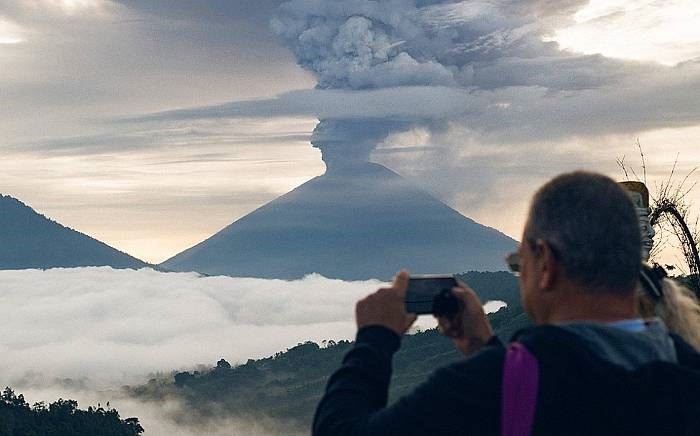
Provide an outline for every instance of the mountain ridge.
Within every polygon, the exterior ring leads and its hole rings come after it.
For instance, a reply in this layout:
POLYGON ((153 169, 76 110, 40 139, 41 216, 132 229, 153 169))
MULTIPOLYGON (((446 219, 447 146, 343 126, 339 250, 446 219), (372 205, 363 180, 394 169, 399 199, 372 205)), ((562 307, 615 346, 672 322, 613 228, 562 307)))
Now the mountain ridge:
POLYGON ((81 232, 66 226, 38 212, 22 201, 9 195, 0 194, 0 269, 43 269, 59 267, 110 266, 117 268, 139 268, 149 266, 149 264, 81 232))
POLYGON ((453 273, 466 270, 498 271, 505 269, 504 255, 516 246, 517 242, 495 229, 482 225, 463 215, 383 166, 370 162, 324 173, 314 178, 230 224, 212 236, 165 261, 160 266, 166 270, 191 271, 212 275, 246 276, 277 279, 297 279, 311 273, 318 273, 326 277, 348 280, 387 279, 400 269, 405 268, 414 273, 453 273))

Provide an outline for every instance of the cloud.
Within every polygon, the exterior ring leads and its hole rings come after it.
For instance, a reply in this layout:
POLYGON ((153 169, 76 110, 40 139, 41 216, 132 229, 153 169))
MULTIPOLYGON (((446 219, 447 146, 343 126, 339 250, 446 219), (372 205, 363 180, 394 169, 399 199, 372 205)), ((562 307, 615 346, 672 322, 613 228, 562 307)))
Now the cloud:
POLYGON ((700 5, 692 0, 665 0, 661 2, 652 0, 632 1, 620 1, 592 0, 575 14, 575 21, 572 25, 557 30, 552 37, 564 48, 586 53, 600 53, 608 56, 657 62, 667 65, 673 65, 686 60, 700 57, 700 33, 695 25, 700 17, 700 5), (639 34, 644 34, 644 38, 634 37, 639 34))
POLYGON ((419 2, 412 0, 386 0, 374 2, 365 0, 335 1, 316 1, 290 0, 281 5, 271 23, 272 29, 293 50, 300 66, 314 73, 319 79, 318 88, 352 89, 380 88, 398 86, 455 86, 487 89, 497 86, 537 86, 554 90, 580 89, 614 82, 622 72, 637 69, 630 64, 598 56, 587 56, 559 50, 556 44, 543 40, 547 34, 572 19, 571 14, 585 5, 585 1, 554 2, 548 1, 533 1, 465 2, 450 0, 419 2))
POLYGON ((449 123, 468 127, 480 141, 498 142, 506 139, 512 144, 560 138, 602 136, 613 133, 638 132, 664 127, 682 127, 700 124, 700 110, 692 92, 700 83, 700 63, 689 61, 673 67, 608 58, 600 55, 584 55, 558 49, 557 44, 544 40, 556 27, 573 20, 572 14, 587 3, 580 1, 565 2, 555 8, 548 1, 506 2, 476 2, 389 0, 374 2, 360 0, 329 2, 292 0, 282 4, 272 21, 272 28, 293 51, 300 66, 314 73, 318 80, 318 89, 286 93, 271 99, 232 102, 218 105, 162 112, 130 119, 134 122, 249 117, 314 116, 321 120, 385 119, 407 121, 440 134, 449 123))
POLYGON ((12 384, 28 376, 51 380, 55 378, 86 378, 101 381, 136 379, 150 373, 213 363, 222 357, 234 363, 267 356, 307 340, 350 339, 354 337, 354 303, 384 284, 376 280, 348 282, 311 275, 296 281, 271 280, 251 278, 203 277, 195 273, 162 273, 150 269, 132 270, 114 270, 107 266, 69 269, 0 271, 2 303, 8 328, 0 332, 0 345, 3 355, 0 365, 1 383, 12 384))
MULTIPOLYGON (((114 0, 115 2, 135 10, 154 16, 178 20, 212 22, 217 23, 234 21, 238 22, 243 21, 258 24, 266 24, 275 9, 283 0, 202 0, 195 3, 189 0, 114 0)), ((267 31, 264 25, 262 31, 267 31)))
POLYGON ((354 302, 382 285, 380 281, 347 282, 311 275, 296 281, 270 280, 252 278, 204 277, 194 273, 162 273, 149 269, 135 270, 114 270, 108 267, 90 268, 8 271, 0 271, 1 296, 7 328, 0 333, 3 358, 0 364, 1 383, 11 384, 29 373, 39 374, 47 379, 85 377, 98 380, 122 380, 126 377, 212 363, 222 357, 233 363, 270 355, 307 340, 353 338, 355 329, 353 320, 354 302))
MULTIPOLYGON (((150 435, 194 435, 206 428, 209 434, 273 434, 274 422, 233 417, 177 429, 180 423, 189 421, 186 409, 176 401, 159 405, 147 404, 124 396, 121 385, 145 383, 148 374, 193 368, 200 364, 212 365, 222 357, 233 363, 268 356, 307 340, 352 339, 355 331, 353 317, 355 301, 383 285, 380 281, 345 282, 312 275, 297 281, 268 280, 251 278, 203 277, 193 273, 162 273, 151 270, 119 270, 103 267, 90 268, 11 271, 0 271, 0 305, 3 309, 5 328, 0 331, 0 386, 10 385, 26 395, 29 401, 55 401, 58 397, 77 399, 82 407, 109 402, 124 416, 138 416, 150 435)), ((423 328, 434 326, 433 318, 425 317, 423 328)), ((499 303, 489 305, 489 310, 498 310, 499 303)))
POLYGON ((147 269, 136 271, 106 268, 56 269, 44 271, 0 271, 3 305, 8 311, 7 323, 13 327, 0 333, 3 355, 1 371, 5 384, 31 371, 54 377, 75 377, 81 375, 92 378, 118 379, 125 375, 141 375, 213 362, 222 357, 234 362, 269 355, 302 341, 352 337, 353 300, 379 286, 378 282, 346 283, 313 276, 294 282, 222 277, 200 277, 196 274, 166 274, 147 269))
MULTIPOLYGON (((486 142, 497 142, 506 137, 513 143, 580 136, 595 137, 615 133, 638 132, 666 127, 685 127, 700 124, 700 108, 692 91, 700 86, 700 63, 688 62, 672 68, 664 68, 663 73, 627 77, 612 86, 553 92, 545 87, 520 85, 490 86, 486 89, 460 88, 439 86, 395 87, 384 89, 351 91, 347 90, 310 90, 285 93, 273 99, 232 102, 218 105, 162 112, 129 119, 132 122, 175 121, 259 117, 315 116, 321 119, 378 119, 407 121, 417 125, 445 126, 438 121, 448 121, 468 128, 486 142)), ((511 71, 519 77, 528 74, 515 68, 511 71)), ((511 81, 518 84, 519 79, 515 77, 511 81)), ((505 76, 494 72, 491 76, 505 76)))
POLYGON ((27 402, 31 404, 42 401, 48 404, 60 398, 67 398, 77 401, 80 408, 85 409, 89 406, 95 407, 99 404, 104 408, 109 401, 110 407, 118 411, 122 419, 129 417, 138 417, 148 436, 272 436, 282 434, 293 436, 301 436, 306 433, 289 432, 289 427, 286 422, 260 414, 256 416, 238 416, 229 412, 217 416, 213 413, 209 416, 204 417, 193 412, 190 406, 177 398, 169 398, 154 402, 145 401, 131 397, 117 386, 107 387, 98 387, 89 382, 59 380, 55 383, 40 383, 28 384, 15 392, 23 394, 27 402))
POLYGON ((23 33, 23 29, 19 26, 12 22, 4 19, 0 15, 0 45, 7 44, 16 44, 20 43, 24 41, 23 33))
MULTIPOLYGON (((215 144, 222 146, 298 143, 309 143, 311 133, 301 131, 255 132, 235 131, 237 132, 224 131, 220 125, 216 128, 198 128, 191 125, 183 127, 147 129, 134 130, 123 133, 105 133, 93 135, 46 138, 25 143, 16 143, 6 147, 7 152, 22 154, 30 154, 39 152, 45 155, 82 156, 108 154, 116 152, 127 153, 138 151, 155 151, 159 149, 196 149, 215 144)), ((227 154, 222 150, 218 155, 224 158, 227 154)), ((204 155, 204 159, 211 159, 212 155, 204 155)))
POLYGON ((218 105, 168 111, 126 119, 127 122, 178 121, 204 119, 249 118, 304 116, 313 116, 321 118, 341 118, 358 119, 379 118, 415 120, 448 118, 468 109, 463 106, 468 94, 465 90, 443 87, 429 87, 423 86, 357 91, 335 90, 304 90, 287 92, 272 99, 255 100, 227 103, 218 105))
POLYGON ((196 8, 189 2, 118 2, 105 0, 85 2, 31 1, 0 1, 0 21, 11 23, 22 31, 23 44, 2 44, 3 68, 0 72, 3 94, 0 116, 4 121, 0 134, 3 138, 3 145, 33 142, 41 135, 62 137, 115 134, 113 127, 96 124, 95 119, 105 119, 181 106, 210 104, 224 100, 276 94, 290 89, 313 86, 313 79, 296 67, 290 53, 277 42, 267 25, 270 10, 257 12, 248 20, 243 12, 254 9, 255 2, 198 2, 196 8), (224 6, 239 15, 222 21, 211 21, 224 6), (37 124, 43 125, 40 133, 33 127, 37 124))

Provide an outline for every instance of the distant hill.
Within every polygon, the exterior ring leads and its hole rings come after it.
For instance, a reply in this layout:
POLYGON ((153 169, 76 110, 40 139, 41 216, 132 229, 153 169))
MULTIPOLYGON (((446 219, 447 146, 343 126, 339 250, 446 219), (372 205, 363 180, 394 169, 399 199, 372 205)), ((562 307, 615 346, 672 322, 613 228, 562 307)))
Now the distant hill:
POLYGON ((58 267, 105 266, 117 268, 137 268, 148 266, 145 262, 128 255, 84 234, 64 226, 39 214, 22 202, 10 196, 0 195, 0 269, 26 269, 35 268, 42 269, 58 267))
MULTIPOLYGON (((222 359, 215 367, 205 370, 175 373, 168 377, 153 379, 147 384, 126 389, 130 394, 140 399, 158 402, 168 401, 174 397, 184 400, 194 417, 236 417, 245 416, 274 418, 259 421, 271 427, 264 429, 272 434, 307 435, 313 413, 331 373, 338 368, 343 357, 353 344, 349 341, 331 342, 322 347, 312 342, 306 342, 267 358, 249 361, 244 364, 232 367, 222 359)), ((404 337, 400 349, 395 355, 390 393, 390 402, 407 393, 424 380, 436 369, 463 358, 449 339, 442 336, 434 329, 404 337)), ((520 303, 518 279, 509 273, 470 273, 460 275, 480 296, 483 301, 499 299, 506 301, 509 305, 488 317, 499 338, 506 341, 518 330, 531 324, 520 303)))
POLYGON ((353 280, 374 278, 389 279, 401 268, 406 268, 412 273, 454 273, 466 270, 489 271, 503 271, 506 267, 503 257, 516 246, 516 241, 492 228, 480 224, 464 216, 385 167, 371 163, 362 163, 340 170, 336 169, 313 179, 238 220, 206 240, 164 262, 161 266, 166 270, 181 271, 195 271, 206 274, 289 279, 296 279, 310 273, 318 273, 326 277, 353 280))

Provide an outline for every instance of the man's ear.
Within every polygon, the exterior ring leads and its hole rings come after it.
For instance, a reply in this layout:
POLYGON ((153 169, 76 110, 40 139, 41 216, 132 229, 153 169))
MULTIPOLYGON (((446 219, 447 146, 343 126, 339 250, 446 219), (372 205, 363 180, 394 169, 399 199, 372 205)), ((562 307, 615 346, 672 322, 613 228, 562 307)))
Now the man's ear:
POLYGON ((551 247, 546 241, 539 239, 536 242, 536 249, 538 261, 539 277, 538 285, 540 289, 545 291, 553 288, 557 278, 559 267, 557 260, 551 247))

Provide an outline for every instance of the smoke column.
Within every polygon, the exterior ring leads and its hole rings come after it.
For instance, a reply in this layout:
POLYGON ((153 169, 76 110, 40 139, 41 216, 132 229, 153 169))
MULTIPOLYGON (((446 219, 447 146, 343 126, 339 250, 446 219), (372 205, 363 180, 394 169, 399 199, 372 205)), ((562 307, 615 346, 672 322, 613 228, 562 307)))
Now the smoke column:
POLYGON ((314 130, 311 139, 312 145, 321 150, 323 159, 328 171, 341 172, 349 170, 369 161, 370 154, 377 144, 383 141, 391 132, 411 127, 409 123, 379 119, 330 119, 321 120, 314 130))

